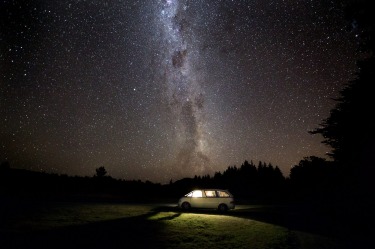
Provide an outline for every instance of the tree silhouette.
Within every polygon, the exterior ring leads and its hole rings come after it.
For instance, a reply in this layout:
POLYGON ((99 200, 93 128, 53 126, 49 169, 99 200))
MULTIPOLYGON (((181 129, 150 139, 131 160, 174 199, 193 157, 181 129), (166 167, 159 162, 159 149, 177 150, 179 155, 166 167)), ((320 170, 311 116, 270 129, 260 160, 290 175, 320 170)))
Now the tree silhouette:
POLYGON ((100 178, 104 177, 107 173, 107 172, 104 166, 102 166, 96 169, 96 174, 95 176, 100 178))
POLYGON ((364 54, 364 59, 357 62, 358 69, 353 80, 341 91, 335 107, 331 111, 329 117, 323 120, 320 127, 310 132, 313 134, 321 134, 324 138, 323 143, 329 145, 332 149, 330 155, 340 168, 340 183, 347 193, 351 193, 353 199, 358 198, 362 196, 360 203, 375 197, 373 190, 375 186, 373 178, 375 174, 374 156, 375 154, 375 109, 374 96, 372 88, 375 81, 375 59, 374 55, 375 39, 374 40, 375 25, 372 5, 372 1, 360 0, 358 1, 349 1, 346 10, 346 14, 352 30, 356 35, 358 39, 358 49, 364 54))
POLYGON ((341 95, 335 108, 330 112, 330 116, 324 120, 320 127, 310 132, 313 134, 321 134, 324 138, 323 142, 332 148, 330 155, 334 160, 341 163, 348 162, 352 163, 357 160, 364 149, 369 147, 373 143, 374 133, 374 116, 375 110, 373 100, 373 94, 371 90, 371 86, 375 80, 374 74, 375 62, 373 58, 365 61, 358 63, 360 67, 357 78, 353 81, 340 92, 341 95))
POLYGON ((311 157, 306 157, 290 170, 290 178, 291 182, 299 187, 313 187, 316 185, 321 183, 327 176, 327 163, 326 159, 313 156, 309 156, 311 157))
POLYGON ((346 8, 347 18, 350 22, 354 30, 359 36, 359 49, 367 54, 366 59, 362 60, 357 63, 359 69, 354 78, 340 93, 340 97, 336 99, 337 103, 334 109, 331 110, 330 116, 321 123, 321 127, 309 132, 313 134, 321 134, 324 138, 323 142, 332 148, 330 155, 336 162, 351 168, 354 164, 358 165, 358 160, 361 164, 368 163, 369 155, 374 154, 375 150, 374 137, 375 139, 375 109, 372 86, 375 81, 375 58, 373 54, 375 41, 374 36, 375 29, 374 28, 373 15, 370 1, 361 0, 350 3, 346 8))

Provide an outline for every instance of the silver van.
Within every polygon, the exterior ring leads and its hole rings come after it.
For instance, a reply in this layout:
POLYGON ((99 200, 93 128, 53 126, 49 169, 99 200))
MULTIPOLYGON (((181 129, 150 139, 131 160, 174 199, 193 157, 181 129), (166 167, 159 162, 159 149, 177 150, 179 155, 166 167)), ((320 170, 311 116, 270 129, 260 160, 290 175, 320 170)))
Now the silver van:
POLYGON ((190 192, 181 198, 179 200, 178 205, 181 209, 187 210, 191 208, 206 208, 217 209, 222 212, 230 210, 235 208, 234 198, 232 194, 228 190, 216 189, 197 189, 190 192))

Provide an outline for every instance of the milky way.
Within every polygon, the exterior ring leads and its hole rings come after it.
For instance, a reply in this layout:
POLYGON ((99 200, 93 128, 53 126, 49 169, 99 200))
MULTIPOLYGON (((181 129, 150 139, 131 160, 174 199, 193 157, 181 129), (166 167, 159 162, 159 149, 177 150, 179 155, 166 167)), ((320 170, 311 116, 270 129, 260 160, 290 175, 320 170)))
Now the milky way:
POLYGON ((183 1, 169 1, 162 1, 159 13, 163 40, 161 44, 164 48, 163 61, 161 69, 164 74, 164 78, 166 85, 166 97, 173 115, 173 121, 175 126, 176 146, 176 160, 172 163, 177 166, 177 171, 180 166, 184 173, 194 173, 198 174, 207 173, 207 168, 209 165, 209 159, 205 153, 205 137, 203 125, 204 119, 202 113, 204 106, 204 94, 200 86, 199 77, 196 73, 192 64, 195 51, 192 30, 189 26, 186 14, 187 7, 187 3, 183 1))
POLYGON ((97 167, 104 166, 111 177, 126 179, 137 179, 161 182, 223 171, 229 166, 239 165, 245 160, 269 162, 280 167, 284 175, 304 157, 313 155, 324 157, 329 148, 322 144, 322 137, 307 132, 316 128, 329 113, 339 92, 351 78, 356 69, 355 63, 359 55, 356 51, 356 38, 339 5, 332 1, 276 1, 248 0, 194 1, 182 0, 136 1, 79 1, 15 0, 0 2, 0 161, 10 161, 11 167, 73 175, 93 175, 97 167))

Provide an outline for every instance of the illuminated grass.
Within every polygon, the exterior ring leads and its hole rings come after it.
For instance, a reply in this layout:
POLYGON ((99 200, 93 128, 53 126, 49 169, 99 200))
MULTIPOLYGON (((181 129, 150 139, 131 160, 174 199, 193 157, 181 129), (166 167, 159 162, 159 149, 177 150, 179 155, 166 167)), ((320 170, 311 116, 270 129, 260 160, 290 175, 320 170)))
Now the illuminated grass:
POLYGON ((193 246, 197 248, 287 248, 291 248, 288 244, 288 230, 282 227, 269 224, 248 219, 221 215, 195 214, 186 213, 162 212, 150 217, 149 219, 165 223, 165 229, 161 233, 164 237, 165 241, 168 241, 167 248, 192 248, 193 246))
MULTIPOLYGON (((325 249, 340 248, 336 240, 310 233, 292 230, 285 227, 253 219, 248 216, 235 216, 236 212, 222 215, 214 212, 199 212, 186 213, 172 207, 160 207, 148 205, 76 203, 42 203, 44 204, 22 206, 18 204, 7 208, 2 207, 2 221, 0 225, 0 237, 4 234, 13 238, 24 238, 35 237, 34 245, 37 249, 41 240, 45 243, 54 245, 56 238, 63 249, 73 246, 68 238, 74 237, 75 243, 92 244, 92 248, 106 246, 108 241, 115 241, 119 243, 134 245, 140 248, 146 248, 150 245, 154 248, 199 248, 250 248, 255 249, 259 248, 292 249, 312 249, 316 248, 325 249)), ((21 248, 28 248, 28 244, 26 243, 21 248)), ((258 211, 266 208, 257 207, 258 211)))

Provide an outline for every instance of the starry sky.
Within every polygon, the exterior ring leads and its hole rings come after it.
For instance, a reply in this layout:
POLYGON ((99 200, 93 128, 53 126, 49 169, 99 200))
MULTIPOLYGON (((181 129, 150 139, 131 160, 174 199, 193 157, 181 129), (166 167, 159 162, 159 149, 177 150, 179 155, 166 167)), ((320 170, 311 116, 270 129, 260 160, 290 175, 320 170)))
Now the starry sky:
POLYGON ((120 179, 139 179, 162 183, 183 178, 223 171, 229 166, 240 165, 245 160, 262 161, 279 167, 285 176, 289 175, 290 168, 306 156, 324 156, 330 149, 323 144, 321 135, 312 135, 307 132, 316 129, 336 103, 332 100, 355 73, 357 56, 355 37, 340 9, 330 1, 308 0, 189 0, 117 0, 110 1, 4 0, 0 5, 0 161, 10 161, 11 167, 69 175, 93 176, 97 167, 104 166, 110 176, 120 179))

